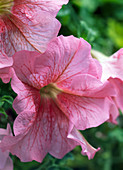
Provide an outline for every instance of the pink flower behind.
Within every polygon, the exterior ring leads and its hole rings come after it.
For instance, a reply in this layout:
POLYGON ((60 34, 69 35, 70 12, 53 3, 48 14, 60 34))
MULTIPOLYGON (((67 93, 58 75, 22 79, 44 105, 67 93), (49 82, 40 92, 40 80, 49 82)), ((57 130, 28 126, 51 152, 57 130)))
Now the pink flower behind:
POLYGON ((102 78, 101 78, 104 83, 107 79, 113 84, 116 91, 116 97, 115 95, 114 100, 116 103, 117 107, 123 111, 123 48, 121 49, 111 56, 109 57, 104 56, 104 55, 97 51, 93 50, 92 53, 94 56, 95 57, 99 60, 102 67, 102 78))
POLYGON ((2 0, 0 3, 1 7, 0 14, 0 45, 0 49, 1 51, 9 56, 12 56, 16 51, 25 50, 37 50, 41 52, 45 51, 47 45, 52 38, 56 37, 60 28, 60 23, 56 19, 55 17, 58 11, 61 7, 62 5, 67 3, 69 1, 67 0, 62 0, 58 1, 52 0, 12 0, 11 1, 7 0, 2 0))
POLYGON ((82 154, 87 155, 90 160, 99 149, 93 148, 78 131, 86 129, 86 128, 95 127, 106 121, 110 118, 110 111, 113 111, 115 116, 117 113, 117 109, 113 110, 111 109, 115 106, 112 101, 110 96, 115 96, 115 91, 109 81, 104 84, 100 81, 101 69, 99 63, 91 58, 90 52, 91 48, 89 44, 82 39, 78 39, 72 36, 68 37, 61 36, 54 39, 48 46, 48 48, 45 53, 41 54, 37 52, 21 51, 16 53, 13 57, 14 62, 13 66, 15 73, 12 79, 12 88, 18 95, 13 104, 14 108, 19 115, 17 117, 14 124, 14 129, 15 137, 5 137, 1 145, 5 150, 8 149, 11 153, 16 155, 23 161, 30 161, 35 160, 41 162, 48 152, 56 158, 62 158, 65 154, 71 150, 77 145, 81 145, 82 149, 82 154))
POLYGON ((67 4, 69 0, 57 0, 59 1, 53 0, 1 0, 0 3, 0 79, 1 77, 4 83, 8 83, 11 77, 11 71, 10 67, 12 64, 12 59, 7 57, 13 56, 12 55, 17 51, 24 50, 30 50, 32 51, 37 50, 40 52, 44 52, 46 49, 47 45, 52 38, 56 37, 60 28, 60 24, 59 22, 55 17, 58 11, 59 11, 63 4, 67 4))
POLYGON ((97 51, 93 50, 92 51, 92 55, 98 59, 102 67, 102 81, 104 81, 111 77, 114 78, 118 78, 122 80, 123 80, 123 48, 121 48, 121 49, 112 55, 113 56, 108 57, 97 51))
MULTIPOLYGON (((2 152, 1 148, 0 150, 0 170, 13 170, 13 164, 11 158, 9 156, 9 152, 8 151, 2 152)), ((8 123, 7 129, 4 129, 0 128, 0 144, 4 136, 11 135, 11 129, 8 123)))

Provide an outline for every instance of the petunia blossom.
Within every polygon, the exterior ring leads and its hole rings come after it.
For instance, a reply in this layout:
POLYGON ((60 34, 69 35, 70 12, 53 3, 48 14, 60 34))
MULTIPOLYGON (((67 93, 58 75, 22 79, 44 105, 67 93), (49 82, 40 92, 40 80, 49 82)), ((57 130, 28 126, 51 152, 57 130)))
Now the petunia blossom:
POLYGON ((67 0, 57 0, 59 1, 53 0, 1 0, 0 3, 0 48, 1 54, 4 53, 9 56, 12 56, 16 51, 25 50, 37 50, 41 52, 45 51, 47 45, 52 38, 56 37, 60 28, 60 24, 58 20, 55 17, 58 11, 61 7, 62 5, 67 3, 69 1, 67 0))
POLYGON ((113 56, 107 57, 101 53, 97 51, 93 50, 92 51, 92 55, 98 59, 99 60, 102 67, 102 78, 101 78, 104 83, 107 79, 114 85, 114 87, 116 90, 116 97, 114 97, 114 101, 116 102, 117 107, 123 111, 123 48, 121 48, 121 49, 112 55, 113 56))
POLYGON ((18 115, 14 123, 14 137, 4 137, 3 141, 0 146, 3 150, 8 150, 13 154, 19 157, 23 161, 30 161, 35 160, 41 162, 47 153, 48 153, 57 158, 61 158, 70 151, 77 145, 81 145, 82 149, 82 154, 87 155, 89 159, 93 158, 95 154, 99 149, 95 149, 89 144, 78 130, 84 130, 88 128, 95 127, 110 119, 110 112, 114 113, 113 121, 115 121, 115 116, 117 116, 117 109, 112 101, 111 96, 115 96, 115 90, 109 81, 105 82, 104 84, 100 81, 101 67, 98 62, 91 57, 90 53, 91 47, 85 40, 76 38, 72 36, 66 37, 60 36, 51 41, 45 53, 41 54, 37 52, 21 51, 16 53, 13 57, 14 62, 13 66, 15 73, 12 79, 12 88, 18 95, 14 101, 13 106, 18 115))
POLYGON ((14 0, 1 0, 0 3, 0 79, 1 77, 4 83, 8 83, 11 77, 11 70, 10 66, 12 65, 12 58, 7 58, 13 55, 16 51, 25 50, 30 50, 32 51, 37 50, 40 52, 44 52, 46 49, 47 45, 52 38, 56 37, 58 33, 60 28, 60 24, 58 20, 55 18, 57 13, 62 6, 63 4, 67 4, 69 0, 14 0))
MULTIPOLYGON (((9 152, 8 151, 2 152, 1 148, 0 150, 0 170, 13 170, 13 164, 11 158, 9 156, 9 152)), ((4 136, 11 135, 11 129, 9 123, 7 126, 7 129, 4 129, 0 128, 0 142, 1 142, 4 136)))

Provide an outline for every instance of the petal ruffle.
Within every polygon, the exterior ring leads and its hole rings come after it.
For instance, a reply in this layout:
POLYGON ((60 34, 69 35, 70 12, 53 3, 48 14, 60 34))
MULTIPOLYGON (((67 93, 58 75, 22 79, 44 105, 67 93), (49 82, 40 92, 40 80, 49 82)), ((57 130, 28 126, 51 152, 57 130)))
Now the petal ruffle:
POLYGON ((115 101, 118 108, 121 109, 122 113, 123 111, 123 81, 121 79, 115 78, 109 78, 109 81, 113 84, 115 89, 116 89, 116 96, 114 97, 114 101, 115 101))
POLYGON ((80 152, 84 155, 87 155, 88 157, 88 159, 93 159, 94 156, 96 152, 100 150, 100 148, 96 149, 90 145, 79 131, 78 132, 76 128, 73 128, 71 132, 68 136, 68 138, 75 140, 80 146, 81 144, 82 150, 82 152, 80 152))
POLYGON ((113 98, 115 102, 117 107, 123 111, 123 96, 122 98, 123 94, 123 48, 121 48, 121 49, 112 55, 113 56, 107 57, 105 56, 101 53, 97 51, 93 50, 92 51, 92 55, 96 57, 100 62, 100 63, 102 66, 102 78, 100 78, 104 81, 106 81, 108 79, 111 84, 112 84, 114 89, 115 89, 116 93, 116 94, 113 98))
POLYGON ((92 51, 92 56, 93 54, 95 58, 96 57, 99 60, 101 65, 102 65, 102 80, 104 81, 111 77, 114 78, 118 78, 122 80, 123 80, 123 48, 121 48, 121 49, 112 55, 113 56, 107 57, 103 55, 103 54, 97 51, 93 50, 92 51))

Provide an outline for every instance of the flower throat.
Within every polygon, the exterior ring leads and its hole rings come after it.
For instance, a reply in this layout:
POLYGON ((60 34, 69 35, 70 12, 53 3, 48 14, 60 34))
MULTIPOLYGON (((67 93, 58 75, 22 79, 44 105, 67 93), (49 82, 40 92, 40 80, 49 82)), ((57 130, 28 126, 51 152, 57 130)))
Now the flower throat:
POLYGON ((52 84, 48 84, 48 85, 43 87, 43 88, 40 89, 40 94, 42 97, 49 98, 57 98, 57 96, 61 91, 62 93, 62 90, 58 88, 55 84, 51 83, 52 84))
POLYGON ((10 13, 12 7, 14 2, 12 1, 14 0, 0 0, 0 15, 2 15, 10 13))

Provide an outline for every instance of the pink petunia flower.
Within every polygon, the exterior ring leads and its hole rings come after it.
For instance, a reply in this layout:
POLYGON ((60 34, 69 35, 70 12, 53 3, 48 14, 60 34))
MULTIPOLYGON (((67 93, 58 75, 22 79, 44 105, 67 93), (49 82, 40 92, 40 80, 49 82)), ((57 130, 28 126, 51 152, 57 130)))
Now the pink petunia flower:
POLYGON ((115 95, 114 100, 116 103, 117 107, 123 111, 123 48, 121 48, 121 49, 111 56, 109 57, 107 57, 101 53, 97 51, 93 50, 92 51, 92 55, 98 59, 99 60, 102 67, 102 78, 101 78, 104 83, 107 79, 113 84, 116 91, 116 97, 115 95))
POLYGON ((23 161, 30 161, 35 160, 41 162, 47 153, 49 153, 57 158, 61 158, 77 145, 81 145, 82 149, 82 154, 87 155, 89 159, 93 158, 95 154, 99 149, 95 149, 89 144, 78 130, 84 130, 91 127, 95 127, 110 119, 110 112, 114 112, 113 122, 117 114, 117 109, 113 103, 110 96, 116 95, 111 83, 107 81, 103 84, 100 80, 101 72, 101 68, 98 62, 91 57, 90 52, 91 48, 89 44, 82 39, 78 39, 72 36, 66 37, 61 36, 52 40, 44 54, 40 54, 37 52, 21 51, 16 53, 13 57, 14 62, 13 66, 15 73, 12 79, 12 88, 18 95, 13 104, 14 108, 19 115, 17 117, 14 123, 14 137, 5 137, 0 146, 1 147, 8 150, 17 156, 23 161))
POLYGON ((32 51, 37 50, 42 53, 46 50, 47 45, 52 38, 56 37, 58 33, 60 28, 60 24, 59 22, 55 17, 62 5, 68 3, 68 0, 1 0, 0 3, 0 79, 1 77, 4 83, 8 83, 11 76, 10 75, 10 70, 9 65, 10 67, 12 63, 12 59, 7 58, 9 55, 9 57, 13 55, 16 51, 25 50, 30 50, 32 51), (1 64, 2 62, 2 66, 1 68, 1 64))
MULTIPOLYGON (((13 170, 13 164, 11 158, 9 156, 9 152, 8 151, 2 152, 1 148, 0 150, 0 170, 13 170)), ((1 142, 4 136, 11 135, 11 129, 9 123, 7 126, 7 129, 4 129, 0 128, 0 142, 1 142)))
POLYGON ((0 47, 1 53, 3 52, 9 56, 12 56, 16 51, 25 50, 35 50, 35 49, 41 52, 45 51, 47 45, 52 38, 56 37, 60 28, 60 23, 56 19, 55 17, 58 11, 61 7, 62 5, 67 3, 69 1, 67 0, 62 0, 58 1, 54 0, 1 0, 0 5, 0 35, 1 39, 0 40, 0 47))

